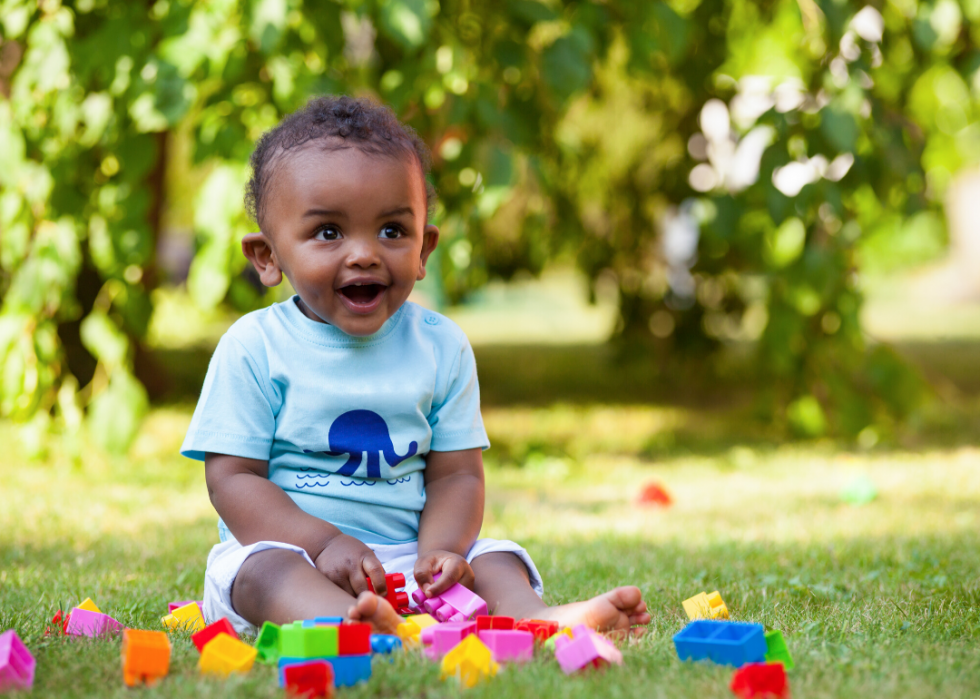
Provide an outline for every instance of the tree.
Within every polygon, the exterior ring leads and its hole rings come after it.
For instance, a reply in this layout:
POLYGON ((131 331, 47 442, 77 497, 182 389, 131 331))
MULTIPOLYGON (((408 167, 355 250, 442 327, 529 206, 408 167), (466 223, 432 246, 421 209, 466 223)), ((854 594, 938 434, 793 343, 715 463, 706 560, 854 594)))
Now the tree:
POLYGON ((150 314, 169 137, 177 128, 193 134, 194 161, 211 166, 194 211, 199 246, 187 281, 191 295, 202 308, 229 302, 244 310, 263 303, 243 276, 237 240, 251 227, 241 204, 247 160, 256 137, 315 93, 373 94, 393 107, 432 146, 440 206, 442 286, 452 301, 494 276, 540 270, 548 260, 572 254, 593 281, 605 274, 619 284, 623 337, 654 334, 664 341, 707 348, 731 337, 757 338, 762 363, 772 371, 773 400, 798 432, 851 432, 904 414, 914 402, 916 384, 887 350, 867 350, 860 331, 858 265, 910 231, 942 231, 935 205, 953 172, 978 158, 978 140, 969 85, 974 83, 972 4, 893 2, 878 9, 849 1, 773 0, 567 1, 376 0, 310 3, 299 0, 159 0, 148 5, 91 0, 2 0, 0 70, 0 352, 0 413, 26 421, 28 434, 42 435, 54 422, 76 432, 85 416, 98 442, 115 451, 127 447, 147 406, 146 391, 134 374, 150 314))

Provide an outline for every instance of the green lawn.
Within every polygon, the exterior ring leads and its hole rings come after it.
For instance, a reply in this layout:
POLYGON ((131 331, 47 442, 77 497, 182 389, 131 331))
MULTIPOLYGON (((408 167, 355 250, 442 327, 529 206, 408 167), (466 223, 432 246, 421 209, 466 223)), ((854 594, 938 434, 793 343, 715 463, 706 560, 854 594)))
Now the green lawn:
MULTIPOLYGON (((798 665, 789 678, 796 697, 977 697, 980 687, 980 448, 953 445, 854 453, 830 443, 779 446, 748 439, 732 414, 683 408, 565 402, 542 407, 487 407, 486 422, 496 447, 488 453, 490 487, 484 534, 525 542, 545 577, 548 600, 556 603, 591 595, 616 584, 633 583, 642 587, 654 618, 648 636, 624 648, 626 665, 596 676, 564 678, 554 661, 542 657, 525 667, 510 667, 470 696, 548 696, 725 697, 731 670, 678 662, 670 637, 685 624, 680 601, 700 591, 720 590, 735 618, 783 629, 798 665), (839 490, 859 474, 872 477, 881 492, 878 500, 861 508, 840 502, 839 490), (645 509, 633 504, 639 486, 653 478, 665 484, 677 501, 669 510, 645 509), (700 430, 706 435, 703 449, 689 436, 700 430)), ((199 597, 207 552, 218 537, 200 466, 175 455, 191 412, 186 406, 155 409, 128 458, 108 459, 89 451, 79 464, 61 458, 56 446, 45 463, 22 461, 11 447, 0 471, 0 628, 15 628, 39 659, 34 695, 48 697, 132 696, 122 685, 117 641, 70 640, 42 633, 51 614, 89 596, 126 625, 155 629, 170 600, 199 597)), ((223 681, 197 677, 195 650, 187 637, 177 638, 170 676, 148 696, 282 696, 270 667, 258 666, 246 677, 223 681)), ((376 665, 371 683, 342 693, 349 696, 450 695, 457 691, 439 681, 437 667, 415 655, 376 665)), ((0 423, 0 437, 7 446, 16 442, 12 425, 0 423)))

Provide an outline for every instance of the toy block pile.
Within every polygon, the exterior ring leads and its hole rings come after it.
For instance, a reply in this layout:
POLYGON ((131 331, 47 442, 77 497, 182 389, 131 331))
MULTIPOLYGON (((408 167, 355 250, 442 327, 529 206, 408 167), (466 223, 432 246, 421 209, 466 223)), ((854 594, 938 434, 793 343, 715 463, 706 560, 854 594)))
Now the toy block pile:
POLYGON ((268 622, 264 624, 256 641, 256 650, 262 662, 277 665, 280 685, 306 696, 331 696, 334 686, 350 686, 370 678, 372 654, 376 652, 391 652, 400 645, 399 639, 388 636, 372 636, 370 624, 344 622, 340 617, 322 617, 310 620, 298 621, 280 627, 268 622))
POLYGON ((683 607, 691 621, 672 638, 680 660, 705 660, 736 668, 730 686, 732 692, 743 699, 786 698, 789 692, 786 671, 793 668, 794 664, 781 631, 773 630, 766 632, 762 624, 730 621, 727 607, 717 591, 708 595, 703 592, 683 602, 683 607))

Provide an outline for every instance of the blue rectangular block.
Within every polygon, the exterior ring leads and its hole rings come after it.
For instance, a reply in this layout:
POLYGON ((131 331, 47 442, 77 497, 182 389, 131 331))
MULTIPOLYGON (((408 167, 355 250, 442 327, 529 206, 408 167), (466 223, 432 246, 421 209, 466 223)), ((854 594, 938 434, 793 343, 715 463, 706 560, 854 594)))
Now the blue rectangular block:
POLYGON ((383 634, 372 634, 370 638, 372 653, 377 654, 389 654, 402 648, 402 641, 398 636, 383 634))
POLYGON ((310 658, 280 657, 278 665, 279 673, 279 683, 281 687, 285 687, 285 668, 290 665, 307 663, 313 660, 324 660, 332 665, 335 686, 351 686, 359 682, 368 680, 371 676, 371 654, 363 655, 339 656, 310 658))
POLYGON ((307 628, 320 625, 340 625, 343 621, 343 617, 316 617, 315 619, 303 620, 302 625, 307 628))
POLYGON ((764 635, 764 627, 760 624, 712 620, 694 620, 672 638, 680 660, 710 660, 718 664, 729 665, 737 668, 747 663, 764 662, 767 646, 764 635))

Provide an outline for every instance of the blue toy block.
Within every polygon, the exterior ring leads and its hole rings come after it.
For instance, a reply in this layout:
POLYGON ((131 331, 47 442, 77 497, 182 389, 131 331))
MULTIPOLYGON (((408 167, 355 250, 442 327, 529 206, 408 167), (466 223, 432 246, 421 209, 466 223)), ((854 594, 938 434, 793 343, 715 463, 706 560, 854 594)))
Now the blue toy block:
POLYGON ((306 628, 324 625, 340 625, 343 621, 343 617, 315 617, 317 618, 302 621, 302 626, 306 628))
POLYGON ((280 657, 278 665, 279 673, 279 683, 281 687, 285 687, 285 668, 290 665, 303 664, 315 660, 323 660, 331 664, 334 674, 334 686, 351 686, 359 682, 368 680, 372 675, 371 660, 371 654, 363 655, 335 656, 310 658, 280 657))
POLYGON ((767 649, 763 625, 750 623, 709 620, 694 620, 672 638, 680 660, 710 660, 716 663, 738 668, 748 663, 764 662, 767 649))
POLYGON ((377 654, 390 654, 402 648, 402 641, 398 636, 382 634, 372 634, 370 638, 371 642, 372 653, 377 654))

